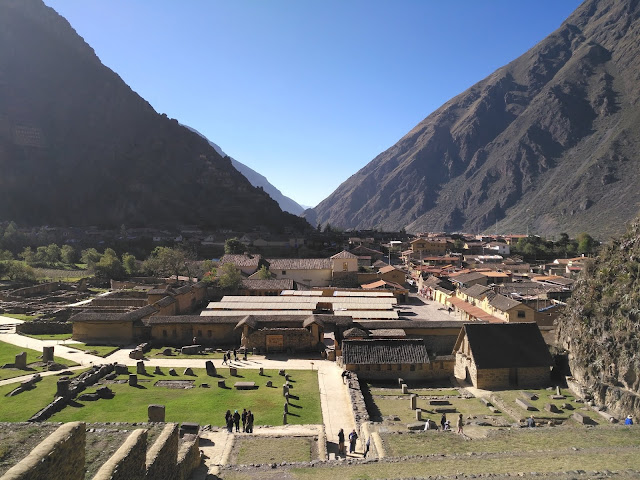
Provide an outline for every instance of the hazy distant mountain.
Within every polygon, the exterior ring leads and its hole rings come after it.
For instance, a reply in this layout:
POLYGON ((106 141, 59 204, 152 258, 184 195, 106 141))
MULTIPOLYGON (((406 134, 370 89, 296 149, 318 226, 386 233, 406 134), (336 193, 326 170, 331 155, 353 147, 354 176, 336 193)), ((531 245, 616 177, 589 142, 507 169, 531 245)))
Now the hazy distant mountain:
MULTIPOLYGON (((233 166, 248 179, 251 184, 255 187, 260 187, 274 199, 283 211, 296 215, 302 214, 305 208, 300 205, 290 198, 284 195, 262 175, 242 163, 231 157, 229 157, 233 166)), ((223 157, 228 156, 220 147, 194 128, 184 125, 187 128, 193 131, 206 139, 211 146, 223 157)))
POLYGON ((553 33, 523 55, 448 102, 431 114, 398 142, 340 185, 338 189, 305 216, 315 222, 343 227, 421 230, 479 231, 496 226, 498 231, 555 233, 587 231, 603 237, 622 232, 624 223, 636 216, 640 199, 640 8, 638 0, 587 0, 553 33))
POLYGON ((306 228, 306 222, 280 210, 276 202, 261 190, 254 187, 201 137, 179 125, 177 121, 156 113, 148 103, 128 87, 119 76, 102 64, 94 52, 61 16, 38 0, 3 0, 0 4, 0 220, 13 220, 24 225, 163 225, 192 224, 215 228, 251 229, 261 225, 274 230, 306 228))

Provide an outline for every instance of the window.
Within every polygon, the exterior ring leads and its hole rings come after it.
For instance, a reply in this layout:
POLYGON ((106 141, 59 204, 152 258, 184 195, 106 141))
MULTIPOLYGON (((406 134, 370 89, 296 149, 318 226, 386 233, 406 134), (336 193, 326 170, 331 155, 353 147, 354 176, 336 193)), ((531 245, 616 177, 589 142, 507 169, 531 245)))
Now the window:
POLYGON ((526 312, 522 310, 518 310, 517 313, 517 318, 525 318, 526 316, 526 312))
POLYGON ((162 334, 165 339, 168 335, 168 333, 166 329, 163 329, 162 334))
POLYGON ((342 269, 344 271, 348 271, 348 262, 343 262, 342 269))
POLYGON ((286 275, 286 270, 282 270, 282 275, 286 275))

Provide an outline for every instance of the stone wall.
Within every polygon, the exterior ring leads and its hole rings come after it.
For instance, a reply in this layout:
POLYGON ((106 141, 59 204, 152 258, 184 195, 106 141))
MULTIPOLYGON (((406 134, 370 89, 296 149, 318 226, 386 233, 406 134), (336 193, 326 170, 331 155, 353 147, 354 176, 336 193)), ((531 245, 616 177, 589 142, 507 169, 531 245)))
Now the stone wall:
POLYGON ((147 453, 146 458, 146 477, 150 479, 177 480, 178 478, 176 466, 178 458, 179 428, 177 424, 173 423, 169 423, 165 427, 162 432, 147 453))
POLYGON ((400 377, 407 380, 428 381, 448 380, 454 373, 454 368, 455 360, 453 356, 445 356, 443 357, 437 357, 428 364, 418 364, 414 365, 406 364, 401 364, 347 365, 345 369, 357 373, 360 378, 374 380, 395 380, 400 377))
POLYGON ((44 321, 33 320, 35 321, 21 323, 16 326, 16 332, 26 334, 72 334, 73 324, 68 322, 44 321))
POLYGON ((260 351, 265 351, 267 347, 266 339, 267 335, 283 335, 283 344, 282 351, 301 352, 318 351, 317 346, 317 339, 315 339, 310 331, 304 328, 273 328, 271 329, 261 329, 250 333, 246 339, 246 347, 250 349, 256 348, 260 351))
POLYGON ((13 290, 10 295, 14 297, 26 297, 48 293, 58 290, 61 286, 60 282, 48 282, 50 283, 45 283, 13 290))
POLYGON ((84 480, 85 446, 86 431, 85 424, 81 422, 71 422, 61 426, 36 447, 27 457, 9 470, 2 476, 0 480, 31 480, 36 479, 59 480, 84 480))
POLYGON ((124 443, 106 463, 102 466, 92 480, 145 480, 146 472, 146 459, 147 429, 140 429, 132 432, 124 443))
POLYGON ((351 372, 347 380, 347 384, 349 395, 351 402, 355 425, 360 435, 362 424, 370 421, 369 414, 366 405, 364 397, 362 393, 359 381, 358 374, 351 372))
POLYGON ((199 437, 195 435, 185 435, 185 436, 179 450, 177 460, 177 480, 188 480, 194 470, 200 466, 202 459, 201 453, 199 447, 199 437))

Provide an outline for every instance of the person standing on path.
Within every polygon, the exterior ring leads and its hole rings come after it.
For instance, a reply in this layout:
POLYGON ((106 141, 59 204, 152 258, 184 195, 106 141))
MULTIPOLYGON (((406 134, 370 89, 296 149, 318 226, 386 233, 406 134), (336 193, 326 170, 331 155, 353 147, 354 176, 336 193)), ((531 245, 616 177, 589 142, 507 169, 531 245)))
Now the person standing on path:
POLYGON ((235 425, 235 431, 238 432, 239 432, 239 425, 241 416, 240 415, 236 409, 233 415, 233 421, 235 425))
POLYGON ((370 438, 370 435, 367 439, 365 446, 363 457, 363 458, 367 458, 366 457, 369 451, 370 447, 371 436, 370 438))
POLYGON ((247 413, 247 412, 246 408, 244 408, 241 416, 242 424, 242 431, 245 432, 246 432, 247 413))
POLYGON ((447 420, 446 417, 445 413, 443 413, 440 420, 440 423, 442 431, 446 430, 445 429, 445 425, 447 420))
POLYGON ((459 434, 463 434, 463 423, 464 425, 462 413, 460 413, 457 420, 457 433, 459 434))
POLYGON ((247 424, 246 433, 253 433, 254 416, 250 409, 247 413, 247 424))
POLYGON ((345 453, 345 436, 344 431, 342 428, 339 430, 338 437, 339 443, 338 448, 339 446, 338 454, 340 455, 344 455, 345 453))
POLYGON ((355 453, 356 445, 356 443, 358 436, 355 430, 355 429, 349 434, 350 448, 349 453, 355 453))

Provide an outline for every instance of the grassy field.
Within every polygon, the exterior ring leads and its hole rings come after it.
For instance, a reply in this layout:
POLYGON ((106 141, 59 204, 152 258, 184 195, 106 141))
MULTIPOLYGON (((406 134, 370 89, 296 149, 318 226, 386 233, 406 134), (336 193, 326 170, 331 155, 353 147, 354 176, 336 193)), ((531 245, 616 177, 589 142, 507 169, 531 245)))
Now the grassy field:
MULTIPOLYGON (((153 348, 148 352, 144 355, 148 358, 173 358, 182 359, 186 358, 195 359, 199 358, 210 359, 223 359, 223 353, 221 352, 204 353, 192 355, 184 355, 178 352, 174 351, 173 347, 162 347, 160 348, 153 348), (162 352, 167 348, 171 348, 172 352, 172 356, 165 356, 162 352)), ((242 359, 242 355, 238 354, 238 359, 241 360, 242 359)), ((252 354, 248 354, 248 360, 250 360, 252 354)))
MULTIPOLYGON (((115 392, 115 398, 108 400, 78 402, 75 407, 70 406, 52 417, 51 421, 65 422, 79 420, 83 421, 134 422, 147 421, 147 405, 152 404, 162 404, 166 406, 166 422, 193 422, 223 426, 226 409, 230 410, 248 408, 254 413, 256 425, 281 425, 284 401, 282 394, 283 377, 279 376, 277 370, 265 370, 265 375, 261 377, 258 370, 238 370, 240 377, 230 377, 228 371, 219 369, 220 378, 208 377, 204 369, 194 369, 195 376, 184 376, 180 370, 178 376, 170 376, 167 369, 163 369, 165 375, 152 375, 152 369, 148 369, 149 375, 139 375, 139 388, 132 387, 125 383, 107 385, 115 392), (193 380, 196 387, 189 389, 177 389, 153 386, 159 380, 193 380), (233 388, 222 389, 217 386, 217 381, 224 378, 228 387, 232 387, 236 381, 255 381, 259 388, 252 390, 237 390, 233 388), (272 380, 275 387, 269 388, 265 386, 267 380, 272 380), (201 383, 208 383, 211 388, 200 388, 201 383)), ((322 422, 322 418, 317 377, 317 371, 295 371, 292 375, 294 388, 290 392, 300 398, 292 400, 289 410, 288 422, 292 424, 317 424, 322 422)), ((95 391, 95 388, 89 388, 87 392, 95 391)), ((131 367, 130 371, 135 373, 135 367, 131 367)), ((120 379, 128 378, 123 375, 120 379)))
POLYGON ((29 315, 23 314, 7 313, 3 313, 2 316, 13 318, 24 321, 31 321, 40 317, 40 315, 29 315))
POLYGON ((577 411, 591 418, 597 424, 607 423, 605 419, 601 417, 591 410, 583 411, 584 404, 575 401, 574 395, 567 389, 562 389, 561 392, 566 398, 562 400, 554 400, 549 397, 556 394, 555 390, 539 389, 541 390, 525 390, 526 392, 537 394, 538 400, 530 400, 522 395, 523 390, 512 390, 495 392, 493 396, 520 415, 519 419, 523 419, 533 414, 536 419, 543 419, 564 420, 569 419, 574 412, 577 411), (530 404, 539 410, 537 411, 528 411, 517 405, 515 402, 517 398, 525 399, 530 404), (559 411, 558 413, 547 412, 544 408, 546 404, 555 404, 559 411), (572 408, 562 409, 562 404, 570 404, 572 408))
POLYGON ((41 340, 66 340, 71 339, 72 335, 73 334, 69 333, 67 334, 22 334, 25 336, 36 339, 41 340))
MULTIPOLYGON (((0 386, 0 422, 23 422, 27 420, 53 400, 56 389, 57 380, 61 377, 55 375, 43 377, 41 381, 36 383, 34 389, 19 394, 11 397, 4 396, 19 386, 17 383, 0 386)), ((80 374, 83 370, 74 371, 74 376, 80 374)))
POLYGON ((315 446, 315 441, 310 437, 264 437, 238 436, 231 452, 230 464, 256 464, 290 462, 306 462, 317 459, 317 452, 315 446))
POLYGON ((68 344, 67 347, 76 349, 81 350, 87 353, 102 357, 104 358, 120 349, 120 347, 116 346, 93 345, 89 345, 81 343, 76 343, 72 344, 68 344))
MULTIPOLYGON (((319 480, 328 478, 353 479, 400 479, 429 476, 499 474, 530 478, 529 472, 547 473, 558 472, 557 478, 574 478, 563 473, 573 470, 590 471, 640 469, 640 437, 634 429, 621 426, 605 426, 596 428, 568 427, 509 430, 495 431, 485 439, 464 440, 461 436, 450 433, 428 432, 424 434, 383 435, 384 444, 396 448, 393 455, 417 455, 422 457, 405 459, 401 462, 378 462, 369 464, 323 467, 295 468, 278 471, 279 476, 271 476, 271 471, 243 472, 223 471, 221 477, 225 480, 247 480, 251 478, 275 479, 282 478, 304 480, 319 480)), ((634 473, 630 475, 615 478, 635 478, 634 473)), ((595 478, 589 476, 577 478, 595 478)))
MULTIPOLYGON (((42 352, 22 347, 20 347, 0 341, 0 365, 9 364, 13 364, 15 360, 15 356, 23 351, 27 353, 27 360, 28 370, 8 369, 0 369, 0 380, 41 372, 46 370, 46 368, 33 366, 29 368, 29 364, 41 361, 40 357, 42 352)), ((78 364, 75 362, 57 357, 53 359, 58 363, 68 366, 74 366, 78 364)))

